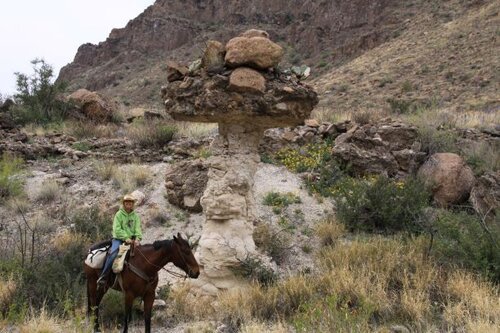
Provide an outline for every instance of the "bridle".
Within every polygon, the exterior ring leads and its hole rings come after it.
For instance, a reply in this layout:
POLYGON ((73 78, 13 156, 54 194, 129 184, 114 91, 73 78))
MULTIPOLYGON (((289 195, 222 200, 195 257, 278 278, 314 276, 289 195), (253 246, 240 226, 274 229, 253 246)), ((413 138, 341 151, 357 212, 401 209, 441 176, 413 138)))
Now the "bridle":
MULTIPOLYGON (((190 267, 185 260, 183 255, 180 252, 179 254, 183 262, 183 263, 187 268, 188 269, 188 273, 183 274, 170 270, 166 269, 164 266, 160 266, 153 263, 142 253, 139 248, 136 248, 136 251, 144 258, 146 262, 154 267, 158 268, 159 270, 163 270, 175 277, 184 279, 188 278, 190 273, 193 273, 190 267)), ((177 251, 182 252, 178 248, 177 251)))

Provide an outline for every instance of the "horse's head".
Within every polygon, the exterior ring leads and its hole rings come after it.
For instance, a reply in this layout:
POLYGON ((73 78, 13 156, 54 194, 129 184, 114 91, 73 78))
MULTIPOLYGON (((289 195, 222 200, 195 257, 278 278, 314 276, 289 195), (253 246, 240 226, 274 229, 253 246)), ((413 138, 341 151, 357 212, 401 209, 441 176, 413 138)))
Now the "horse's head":
POLYGON ((196 278, 199 276, 200 272, 199 266, 192 252, 192 250, 187 240, 182 238, 179 232, 176 236, 173 237, 174 243, 176 250, 176 254, 173 260, 174 265, 182 269, 191 278, 196 278))

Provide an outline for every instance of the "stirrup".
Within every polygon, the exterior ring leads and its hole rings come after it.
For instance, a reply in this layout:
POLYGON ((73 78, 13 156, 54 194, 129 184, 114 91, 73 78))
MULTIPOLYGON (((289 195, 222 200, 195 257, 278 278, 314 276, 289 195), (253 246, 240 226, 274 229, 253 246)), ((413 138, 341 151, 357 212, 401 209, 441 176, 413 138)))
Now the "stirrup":
POLYGON ((103 276, 99 277, 97 281, 97 285, 98 287, 102 287, 106 285, 107 276, 103 276))

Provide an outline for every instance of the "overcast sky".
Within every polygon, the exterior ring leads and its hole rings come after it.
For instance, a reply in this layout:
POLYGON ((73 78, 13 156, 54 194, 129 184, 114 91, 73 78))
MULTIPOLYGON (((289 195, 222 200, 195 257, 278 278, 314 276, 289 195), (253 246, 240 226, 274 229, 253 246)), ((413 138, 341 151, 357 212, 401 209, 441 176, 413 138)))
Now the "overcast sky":
POLYGON ((14 72, 32 74, 30 61, 35 58, 42 58, 55 69, 56 78, 61 67, 72 61, 79 46, 89 42, 95 44, 105 40, 113 28, 122 28, 131 20, 144 11, 154 0, 37 0, 0 0, 0 44, 0 92, 3 96, 15 93, 15 79, 14 72))

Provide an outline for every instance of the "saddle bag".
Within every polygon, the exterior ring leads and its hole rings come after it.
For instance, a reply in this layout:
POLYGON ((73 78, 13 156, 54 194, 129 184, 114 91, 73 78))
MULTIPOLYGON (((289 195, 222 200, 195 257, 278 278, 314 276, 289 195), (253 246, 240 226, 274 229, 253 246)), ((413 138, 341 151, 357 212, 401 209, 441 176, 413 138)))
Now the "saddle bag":
POLYGON ((85 264, 92 268, 97 269, 101 269, 104 265, 107 253, 109 250, 111 246, 110 245, 106 246, 92 249, 90 249, 85 260, 85 264))
POLYGON ((119 251, 117 256, 113 263, 112 268, 113 272, 116 274, 120 273, 123 269, 124 264, 126 256, 127 253, 130 248, 130 245, 125 244, 121 244, 119 248, 119 251))

